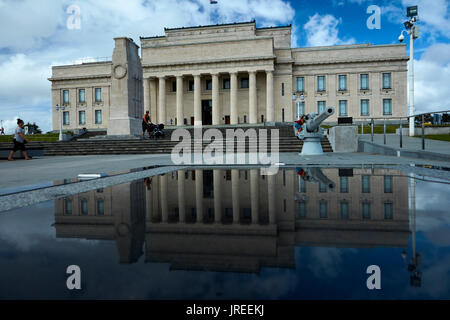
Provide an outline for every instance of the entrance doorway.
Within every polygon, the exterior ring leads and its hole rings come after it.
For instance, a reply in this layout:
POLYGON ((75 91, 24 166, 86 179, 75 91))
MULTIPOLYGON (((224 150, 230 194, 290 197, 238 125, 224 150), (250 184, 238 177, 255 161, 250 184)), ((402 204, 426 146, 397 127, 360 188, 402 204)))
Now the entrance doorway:
POLYGON ((211 125, 212 123, 212 100, 202 100, 202 124, 205 125, 211 125))

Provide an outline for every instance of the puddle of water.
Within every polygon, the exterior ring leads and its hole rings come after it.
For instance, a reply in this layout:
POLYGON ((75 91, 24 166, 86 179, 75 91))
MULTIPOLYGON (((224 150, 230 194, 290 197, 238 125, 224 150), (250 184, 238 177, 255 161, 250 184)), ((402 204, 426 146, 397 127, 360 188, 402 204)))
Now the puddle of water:
POLYGON ((239 299, 450 299, 450 184, 437 181, 425 181, 416 175, 400 170, 376 168, 304 168, 280 169, 276 175, 265 176, 257 169, 180 170, 163 175, 87 192, 0 214, 0 298, 50 298, 239 299), (66 288, 66 267, 77 264, 82 270, 81 291, 71 291, 66 288), (381 290, 368 290, 366 268, 375 264, 381 269, 381 290))

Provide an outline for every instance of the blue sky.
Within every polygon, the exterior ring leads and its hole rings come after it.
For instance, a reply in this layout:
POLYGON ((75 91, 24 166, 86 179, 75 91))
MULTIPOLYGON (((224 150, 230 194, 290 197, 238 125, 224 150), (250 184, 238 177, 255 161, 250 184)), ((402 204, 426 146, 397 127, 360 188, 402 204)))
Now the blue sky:
POLYGON ((77 60, 111 56, 113 47, 113 36, 129 36, 139 43, 139 36, 164 35, 164 27, 192 26, 255 20, 258 27, 293 24, 292 46, 297 47, 361 43, 384 44, 396 43, 402 29, 407 5, 419 5, 421 37, 415 41, 416 106, 417 112, 450 109, 450 99, 447 93, 450 81, 450 0, 323 0, 319 1, 301 0, 296 1, 278 0, 218 0, 218 4, 211 5, 208 0, 104 0, 60 0, 0 0, 0 71, 0 118, 8 132, 16 126, 14 119, 19 117, 27 121, 36 122, 46 131, 51 129, 51 95, 49 79, 52 65, 72 63, 77 60), (381 29, 367 29, 366 22, 370 15, 366 10, 371 4, 381 8, 381 29), (81 28, 77 30, 67 29, 67 20, 71 14, 65 11, 72 5, 80 7, 81 28))

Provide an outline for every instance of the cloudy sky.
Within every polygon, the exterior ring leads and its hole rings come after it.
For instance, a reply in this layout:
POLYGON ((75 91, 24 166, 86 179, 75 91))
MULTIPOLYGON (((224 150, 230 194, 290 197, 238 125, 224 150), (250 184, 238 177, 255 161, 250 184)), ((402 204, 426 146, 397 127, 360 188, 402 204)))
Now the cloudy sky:
POLYGON ((14 129, 16 116, 28 121, 35 122, 45 131, 51 130, 50 112, 51 108, 50 85, 51 65, 72 63, 76 60, 111 56, 113 47, 113 36, 129 36, 139 43, 139 36, 164 35, 164 27, 177 27, 256 20, 257 27, 293 24, 292 46, 298 47, 360 43, 386 44, 395 43, 402 29, 407 6, 417 4, 419 8, 421 37, 415 41, 416 107, 418 112, 449 109, 450 101, 448 91, 450 80, 450 0, 324 0, 320 1, 302 0, 293 1, 281 0, 218 0, 218 4, 211 5, 209 0, 59 0, 0 0, 0 116, 7 131, 14 129), (371 4, 381 8, 381 29, 368 29, 366 22, 370 15, 366 11, 371 4), (67 28, 72 13, 69 9, 74 5, 80 8, 80 29, 67 28))

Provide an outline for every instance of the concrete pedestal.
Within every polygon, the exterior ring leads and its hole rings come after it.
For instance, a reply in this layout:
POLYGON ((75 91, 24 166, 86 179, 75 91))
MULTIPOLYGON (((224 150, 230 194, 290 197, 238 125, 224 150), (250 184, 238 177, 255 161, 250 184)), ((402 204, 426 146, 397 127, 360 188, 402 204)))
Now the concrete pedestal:
POLYGON ((357 152, 358 148, 358 126, 336 126, 329 129, 328 139, 331 145, 334 152, 357 152))

